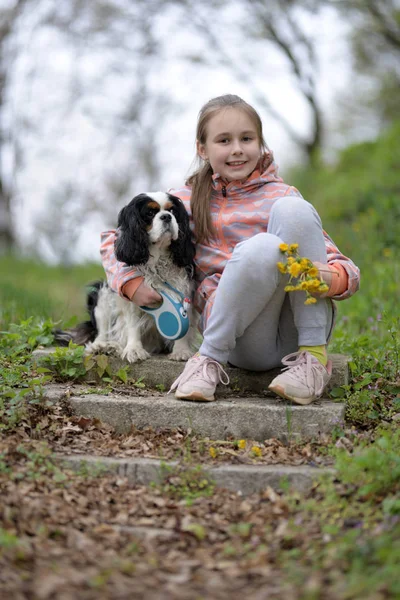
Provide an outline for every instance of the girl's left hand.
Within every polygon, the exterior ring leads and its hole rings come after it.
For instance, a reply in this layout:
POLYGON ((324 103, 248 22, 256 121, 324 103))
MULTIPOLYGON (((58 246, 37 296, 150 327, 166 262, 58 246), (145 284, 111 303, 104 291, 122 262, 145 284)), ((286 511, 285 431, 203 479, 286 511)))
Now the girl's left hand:
MULTIPOLYGON (((330 289, 332 281, 332 272, 328 264, 319 262, 317 261, 313 261, 314 266, 318 268, 319 273, 318 277, 327 284, 329 289, 330 289)), ((322 298, 327 297, 329 290, 321 294, 317 292, 318 293, 312 294, 322 298)))

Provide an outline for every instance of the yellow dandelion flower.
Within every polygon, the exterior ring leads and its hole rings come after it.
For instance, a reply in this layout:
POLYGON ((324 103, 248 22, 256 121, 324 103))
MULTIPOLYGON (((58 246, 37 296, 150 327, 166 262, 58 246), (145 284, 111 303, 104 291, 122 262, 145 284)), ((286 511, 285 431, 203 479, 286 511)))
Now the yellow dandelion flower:
POLYGON ((300 263, 301 266, 303 270, 307 270, 310 266, 311 263, 310 262, 307 258, 301 258, 300 263))
POLYGON ((318 269, 314 266, 309 269, 307 274, 311 277, 317 277, 319 273, 318 269))
POLYGON ((319 286, 319 291, 322 292, 327 292, 329 290, 329 286, 324 282, 321 282, 319 286))
POLYGON ((289 256, 287 260, 287 263, 289 266, 293 264, 296 260, 294 257, 290 256, 289 256))
POLYGON ((293 254, 296 252, 299 246, 299 244, 295 243, 294 244, 290 244, 289 247, 289 252, 293 254))
POLYGON ((256 446, 252 446, 251 451, 253 455, 253 456, 257 457, 261 457, 262 455, 262 451, 260 447, 256 446))
POLYGON ((285 285, 284 291, 287 292, 295 291, 295 286, 291 285, 287 285, 286 287, 285 285))
POLYGON ((307 280, 307 290, 310 292, 315 292, 319 290, 320 282, 318 279, 307 280))
POLYGON ((242 450, 246 448, 246 440, 242 439, 240 440, 239 440, 238 444, 238 448, 242 450))
POLYGON ((294 277, 297 277, 301 274, 302 270, 301 266, 298 262, 294 262, 294 263, 290 265, 289 269, 288 269, 290 274, 294 277))
POLYGON ((215 447, 210 447, 209 449, 209 453, 212 458, 215 459, 217 456, 217 451, 215 447))
POLYGON ((310 305, 315 303, 317 302, 316 298, 310 296, 310 297, 307 298, 304 304, 306 305, 310 305))
POLYGON ((288 244, 284 243, 281 243, 279 246, 280 251, 283 252, 287 252, 289 248, 288 244))
POLYGON ((306 281, 302 281, 300 285, 300 289, 303 290, 307 290, 308 286, 307 282, 306 281))
POLYGON ((287 272, 287 266, 283 263, 278 261, 277 266, 280 272, 284 274, 285 273, 287 272))

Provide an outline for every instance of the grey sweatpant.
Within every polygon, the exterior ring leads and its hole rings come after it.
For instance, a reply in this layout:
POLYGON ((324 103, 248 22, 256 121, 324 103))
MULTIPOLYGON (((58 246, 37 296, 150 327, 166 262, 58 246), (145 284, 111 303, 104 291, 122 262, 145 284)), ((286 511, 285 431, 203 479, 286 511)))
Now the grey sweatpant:
POLYGON ((326 344, 332 328, 332 302, 328 299, 318 299, 316 304, 305 305, 305 292, 286 293, 284 289, 288 279, 277 270, 277 262, 284 259, 278 247, 282 242, 299 244, 299 255, 326 264, 327 256, 321 221, 317 212, 311 204, 299 197, 286 197, 276 201, 272 207, 267 233, 261 233, 237 245, 225 268, 219 283, 214 303, 199 352, 222 363, 227 363, 250 370, 266 370, 277 367, 286 354, 297 351, 299 345, 313 346, 326 344))

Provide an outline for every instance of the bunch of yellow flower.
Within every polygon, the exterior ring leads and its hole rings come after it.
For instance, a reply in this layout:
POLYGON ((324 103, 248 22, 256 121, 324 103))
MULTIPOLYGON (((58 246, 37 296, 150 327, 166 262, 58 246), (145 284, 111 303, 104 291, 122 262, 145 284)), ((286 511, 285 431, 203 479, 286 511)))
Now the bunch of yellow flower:
POLYGON ((251 452, 254 458, 255 457, 261 457, 262 455, 262 451, 260 447, 255 445, 251 447, 251 452))
POLYGON ((315 292, 322 293, 328 291, 328 285, 318 277, 319 271, 308 258, 298 256, 298 244, 290 244, 282 243, 279 247, 280 251, 287 257, 286 263, 278 262, 277 267, 281 273, 290 275, 289 281, 285 288, 286 292, 299 291, 304 291, 306 295, 305 305, 313 304, 317 302, 316 298, 311 295, 315 292), (296 280, 293 284, 293 280, 296 280))

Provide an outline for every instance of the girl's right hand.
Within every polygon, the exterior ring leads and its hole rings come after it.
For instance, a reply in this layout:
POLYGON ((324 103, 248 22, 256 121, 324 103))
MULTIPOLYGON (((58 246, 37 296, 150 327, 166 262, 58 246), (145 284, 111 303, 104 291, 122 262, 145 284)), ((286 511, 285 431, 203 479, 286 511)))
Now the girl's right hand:
POLYGON ((161 304, 162 298, 155 289, 149 286, 143 281, 139 286, 134 294, 131 299, 132 302, 138 306, 146 306, 152 308, 154 308, 161 304))

